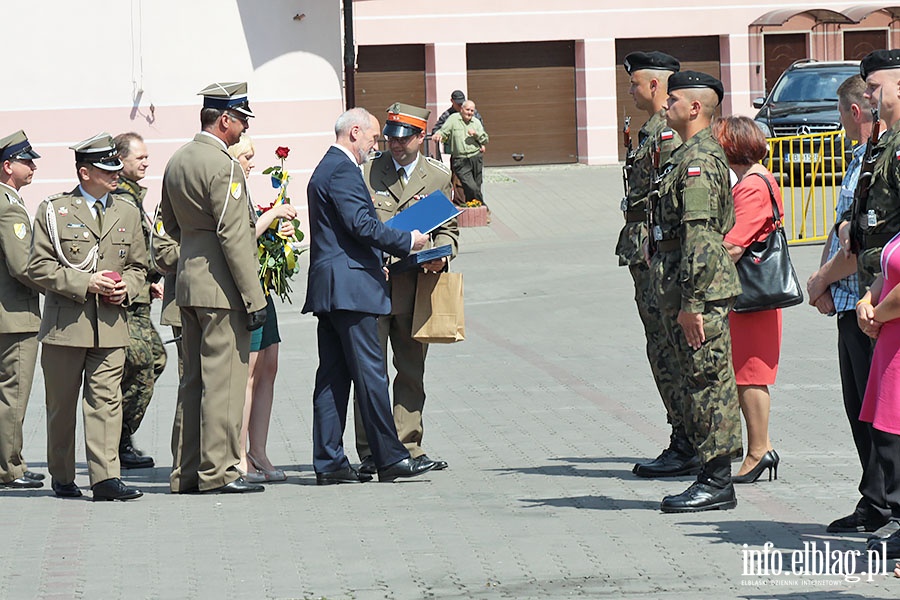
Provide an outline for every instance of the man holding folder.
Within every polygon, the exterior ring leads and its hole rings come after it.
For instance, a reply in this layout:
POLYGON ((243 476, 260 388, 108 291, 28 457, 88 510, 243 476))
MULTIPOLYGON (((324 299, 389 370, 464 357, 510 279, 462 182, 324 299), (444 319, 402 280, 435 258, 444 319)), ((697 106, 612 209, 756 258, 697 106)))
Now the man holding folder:
MULTIPOLYGON (((440 189, 449 199, 452 189, 450 170, 442 163, 419 153, 424 140, 430 111, 400 103, 395 103, 387 109, 388 116, 383 131, 389 150, 364 165, 364 179, 379 218, 384 222, 417 203, 423 197, 440 189)), ((387 363, 387 346, 389 338, 397 373, 393 382, 393 414, 398 436, 413 458, 423 457, 429 460, 421 444, 423 435, 422 413, 425 401, 424 380, 425 361, 428 346, 412 338, 412 323, 418 270, 392 272, 389 281, 391 304, 391 313, 378 319, 379 338, 387 363)), ((425 270, 436 272, 445 270, 449 261, 457 255, 458 227, 455 217, 432 232, 432 247, 450 245, 451 255, 422 264, 425 270)), ((375 474, 376 468, 358 412, 354 410, 357 450, 362 461, 360 473, 375 474)), ((447 463, 442 460, 434 460, 436 470, 446 469, 447 463)))

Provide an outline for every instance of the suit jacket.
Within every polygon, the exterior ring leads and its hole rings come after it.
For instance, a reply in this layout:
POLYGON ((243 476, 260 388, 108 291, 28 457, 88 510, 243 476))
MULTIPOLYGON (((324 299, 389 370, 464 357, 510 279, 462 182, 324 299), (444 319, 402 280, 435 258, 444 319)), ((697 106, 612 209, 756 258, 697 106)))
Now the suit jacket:
POLYGON ((198 307, 243 310, 249 313, 265 308, 266 302, 258 277, 259 267, 252 212, 242 168, 214 137, 202 133, 176 151, 168 163, 164 175, 160 210, 165 231, 181 246, 176 276, 176 303, 181 307, 198 307))
POLYGON ((45 306, 38 339, 46 344, 87 348, 111 348, 128 346, 129 340, 124 307, 129 304, 133 293, 145 283, 147 268, 147 254, 141 226, 141 215, 132 204, 110 192, 103 220, 103 230, 99 229, 90 208, 83 198, 80 188, 76 187, 72 192, 50 196, 39 206, 35 220, 33 241, 27 269, 28 276, 45 290, 45 306), (110 304, 87 290, 92 273, 105 270, 118 272, 126 283, 128 294, 122 306, 110 304), (99 250, 96 268, 86 272, 64 265, 57 254, 56 245, 48 227, 48 207, 54 220, 61 252, 71 264, 81 263, 95 245, 99 250))
POLYGON ((158 207, 155 215, 149 243, 150 263, 151 267, 164 276, 164 284, 160 324, 181 327, 181 322, 180 312, 175 301, 176 273, 180 252, 180 245, 166 233, 162 221, 161 212, 158 207))
POLYGON ((358 165, 339 149, 331 146, 315 170, 307 188, 311 239, 307 294, 303 312, 326 312, 344 310, 376 314, 387 314, 390 310, 386 279, 382 270, 383 260, 380 250, 396 256, 409 255, 412 234, 385 226, 378 218, 358 165))
POLYGON ((38 332, 40 325, 39 295, 42 289, 29 279, 26 273, 33 232, 30 217, 20 197, 14 188, 0 183, 0 333, 25 333, 38 332))
MULTIPOLYGON (((418 160, 405 186, 401 183, 390 153, 386 152, 364 165, 364 179, 379 218, 383 222, 416 203, 415 196, 423 196, 440 189, 449 199, 452 194, 451 171, 441 162, 420 155, 418 160)), ((389 283, 392 314, 409 314, 413 312, 418 271, 408 271, 402 273, 392 274, 389 283)), ((457 220, 453 219, 436 230, 432 234, 432 246, 450 245, 452 249, 451 259, 457 255, 458 247, 458 229, 457 220)))

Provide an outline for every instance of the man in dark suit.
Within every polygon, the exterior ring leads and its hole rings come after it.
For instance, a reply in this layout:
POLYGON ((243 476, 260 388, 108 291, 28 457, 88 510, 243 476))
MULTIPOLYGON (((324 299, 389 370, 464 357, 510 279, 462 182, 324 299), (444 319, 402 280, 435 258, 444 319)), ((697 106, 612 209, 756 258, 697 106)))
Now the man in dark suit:
POLYGON ((398 438, 393 420, 383 353, 378 335, 378 315, 389 314, 390 306, 381 251, 397 256, 404 256, 425 246, 429 238, 415 230, 410 233, 389 228, 379 220, 359 168, 365 162, 379 135, 379 121, 362 108, 354 108, 341 115, 335 125, 336 141, 314 171, 308 186, 308 199, 311 241, 307 293, 303 312, 316 314, 319 360, 314 395, 314 465, 319 485, 366 482, 372 478, 350 467, 343 448, 343 436, 352 380, 363 423, 377 468, 379 481, 392 481, 400 477, 413 477, 434 468, 434 463, 424 458, 412 458, 398 438))

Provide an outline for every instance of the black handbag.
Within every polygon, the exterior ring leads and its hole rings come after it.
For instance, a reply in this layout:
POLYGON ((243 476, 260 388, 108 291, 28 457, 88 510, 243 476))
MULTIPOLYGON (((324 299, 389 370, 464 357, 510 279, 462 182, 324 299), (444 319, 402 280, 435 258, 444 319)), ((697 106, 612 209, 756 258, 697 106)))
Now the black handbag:
POLYGON ((762 178, 769 190, 772 204, 775 230, 770 233, 765 240, 752 243, 745 251, 735 265, 744 291, 736 299, 733 311, 740 313, 751 312, 789 307, 802 303, 804 298, 800 284, 790 259, 786 235, 780 217, 773 190, 769 182, 763 175, 753 174, 762 178))

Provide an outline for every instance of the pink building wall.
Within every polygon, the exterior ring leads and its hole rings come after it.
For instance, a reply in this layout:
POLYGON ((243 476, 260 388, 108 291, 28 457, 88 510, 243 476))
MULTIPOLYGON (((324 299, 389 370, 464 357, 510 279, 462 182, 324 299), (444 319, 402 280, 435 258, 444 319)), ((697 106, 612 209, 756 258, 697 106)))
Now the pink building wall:
MULTIPOLYGON (((357 0, 354 4, 356 45, 402 44, 425 44, 427 57, 426 94, 430 110, 441 113, 453 88, 466 90, 466 43, 485 43, 574 40, 576 52, 576 89, 578 161, 589 164, 610 164, 618 160, 617 143, 615 77, 616 72, 615 39, 663 37, 718 36, 720 40, 721 75, 726 91, 722 114, 754 114, 752 99, 762 94, 762 73, 757 73, 757 66, 762 64, 762 36, 767 32, 805 31, 809 34, 810 56, 822 60, 842 59, 841 25, 818 23, 810 16, 800 14, 781 26, 751 27, 751 23, 766 13, 782 9, 800 12, 810 9, 846 10, 851 4, 844 2, 797 2, 726 0, 711 4, 697 1, 636 0, 631 2, 587 0, 494 0, 460 4, 437 0, 422 0, 412 3, 402 0, 357 0)), ((887 27, 891 17, 879 11, 866 18, 860 26, 887 27)), ((866 5, 876 8, 890 6, 883 2, 857 2, 851 5, 866 5)))

